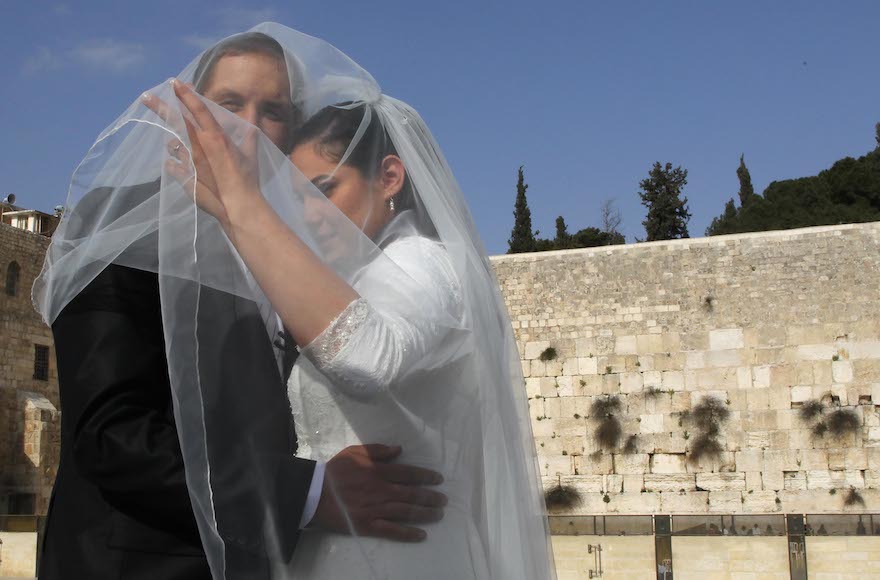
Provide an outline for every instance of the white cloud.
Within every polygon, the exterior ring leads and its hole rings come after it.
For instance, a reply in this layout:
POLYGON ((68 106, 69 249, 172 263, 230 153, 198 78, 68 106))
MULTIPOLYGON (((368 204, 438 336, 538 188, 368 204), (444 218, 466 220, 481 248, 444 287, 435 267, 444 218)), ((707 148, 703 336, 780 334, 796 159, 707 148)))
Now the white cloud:
POLYGON ((23 64, 23 71, 27 74, 35 74, 60 68, 61 64, 61 59, 47 47, 43 46, 38 49, 36 53, 28 57, 23 64))
POLYGON ((102 69, 107 71, 119 73, 130 69, 142 63, 145 58, 145 52, 143 46, 138 44, 123 42, 108 38, 91 40, 73 49, 71 56, 77 61, 88 66, 102 69))

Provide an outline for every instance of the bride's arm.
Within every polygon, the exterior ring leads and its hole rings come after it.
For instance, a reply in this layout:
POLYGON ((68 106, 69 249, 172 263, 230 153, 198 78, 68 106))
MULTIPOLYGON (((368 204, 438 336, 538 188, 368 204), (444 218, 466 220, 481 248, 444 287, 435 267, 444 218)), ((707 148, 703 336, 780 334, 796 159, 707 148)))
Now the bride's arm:
POLYGON ((301 239, 282 220, 262 195, 255 195, 246 206, 236 209, 227 206, 227 218, 223 223, 224 230, 297 344, 306 345, 316 339, 359 295, 352 287, 321 261, 301 239))
POLYGON ((356 299, 311 343, 301 350, 332 381, 334 386, 354 396, 365 397, 390 390, 415 370, 433 368, 447 364, 461 354, 459 350, 467 333, 464 319, 461 289, 447 252, 440 244, 421 237, 411 236, 394 242, 387 247, 382 261, 372 264, 373 276, 382 280, 380 292, 394 293, 409 305, 401 306, 394 300, 376 304, 365 298, 356 299))
MULTIPOLYGON (((218 219, 224 230, 298 345, 310 344, 358 295, 351 286, 325 265, 295 233, 289 229, 262 195, 259 186, 259 173, 256 161, 259 129, 251 127, 240 149, 232 143, 209 109, 190 88, 177 81, 173 81, 175 93, 194 118, 195 124, 183 117, 190 140, 192 159, 198 178, 196 184, 196 201, 201 208, 218 219)), ((185 183, 190 177, 187 165, 169 160, 165 168, 173 176, 185 183)), ((151 101, 144 102, 164 118, 163 104, 151 101)))

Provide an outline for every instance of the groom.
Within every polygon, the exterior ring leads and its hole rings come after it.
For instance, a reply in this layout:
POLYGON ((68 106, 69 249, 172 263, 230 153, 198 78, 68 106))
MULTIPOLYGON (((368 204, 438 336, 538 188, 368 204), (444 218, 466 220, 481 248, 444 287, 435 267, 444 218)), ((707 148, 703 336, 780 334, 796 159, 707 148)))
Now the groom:
MULTIPOLYGON (((40 562, 40 579, 211 579, 185 479, 184 463, 175 424, 165 349, 157 274, 112 263, 66 306, 53 323, 62 406, 61 460, 50 506, 40 562)), ((289 560, 301 529, 306 526, 347 533, 349 516, 359 533, 403 541, 420 541, 425 535, 415 525, 441 519, 445 496, 424 487, 441 481, 439 474, 415 467, 388 464, 401 452, 399 447, 368 445, 349 447, 323 465, 294 457, 296 443, 286 391, 264 323, 254 303, 205 287, 202 300, 213 303, 212 312, 230 312, 203 330, 226 340, 230 354, 218 369, 208 369, 202 382, 211 393, 245 388, 252 396, 238 416, 213 427, 227 439, 230 451, 254 440, 271 461, 255 460, 252 466, 271 473, 281 555, 289 560), (325 474, 334 481, 334 493, 327 492, 325 474), (401 484, 409 487, 405 500, 400 494, 401 484)), ((297 120, 281 47, 268 36, 253 32, 224 41, 205 54, 196 74, 197 90, 259 128, 283 151, 289 146, 288 135, 297 120)), ((260 544, 262 530, 246 527, 253 517, 235 518, 267 497, 247 468, 233 473, 211 473, 212 478, 234 478, 239 495, 225 503, 217 497, 217 528, 224 541, 226 577, 269 578, 267 547, 260 544)), ((156 192, 155 182, 112 192, 138 201, 156 192)), ((296 356, 291 344, 283 344, 286 371, 296 356)), ((101 192, 91 192, 81 203, 101 204, 101 192)))

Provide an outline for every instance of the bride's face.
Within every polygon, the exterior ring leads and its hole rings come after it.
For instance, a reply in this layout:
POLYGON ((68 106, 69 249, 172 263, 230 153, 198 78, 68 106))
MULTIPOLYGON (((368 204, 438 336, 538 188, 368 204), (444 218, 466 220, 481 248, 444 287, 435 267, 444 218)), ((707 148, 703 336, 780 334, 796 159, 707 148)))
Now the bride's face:
POLYGON ((400 191, 404 181, 405 173, 401 160, 396 156, 390 155, 383 159, 374 176, 366 176, 358 168, 348 165, 338 166, 337 162, 323 155, 313 142, 308 142, 295 147, 290 156, 292 162, 342 213, 372 239, 393 216, 387 202, 400 191))

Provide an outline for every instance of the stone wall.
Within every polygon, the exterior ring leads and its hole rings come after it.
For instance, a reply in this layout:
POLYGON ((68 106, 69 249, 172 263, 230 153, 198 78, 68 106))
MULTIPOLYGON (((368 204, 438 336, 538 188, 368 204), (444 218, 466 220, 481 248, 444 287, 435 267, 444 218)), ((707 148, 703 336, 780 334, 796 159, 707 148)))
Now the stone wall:
POLYGON ((551 541, 557 569, 557 580, 586 580, 591 578, 589 571, 598 572, 598 557, 588 552, 588 546, 602 546, 601 561, 603 578, 617 580, 642 580, 655 577, 654 536, 595 536, 585 535, 583 536, 554 536, 551 541))
POLYGON ((0 578, 31 578, 35 577, 36 566, 37 532, 6 532, 0 531, 0 578))
POLYGON ((45 514, 57 466, 60 435, 59 431, 57 374, 51 331, 33 309, 30 293, 33 282, 41 268, 50 239, 0 223, 0 513, 7 509, 9 494, 35 494, 35 513, 45 514), (49 346, 49 363, 48 380, 35 379, 35 345, 49 346), (14 261, 20 269, 15 295, 11 296, 6 293, 7 272, 14 261))
POLYGON ((560 482, 582 491, 581 505, 564 513, 815 513, 871 510, 880 506, 880 355, 880 222, 500 257, 492 257, 519 344, 541 470, 548 487, 560 482), (701 431, 692 411, 710 396, 730 413, 720 425, 720 453, 694 457, 701 431), (621 408, 612 413, 623 431, 618 445, 604 449, 593 437, 600 420, 590 417, 594 401, 617 396, 621 408), (839 407, 855 414, 855 431, 817 436, 813 429, 839 407), (809 401, 820 401, 826 410, 820 418, 805 422, 799 412, 809 401), (844 504, 851 488, 856 489, 865 503, 844 504))
POLYGON ((807 571, 809 580, 857 580, 880 577, 880 538, 876 537, 806 537, 807 571))
POLYGON ((789 568, 788 541, 787 537, 674 537, 672 541, 674 576, 675 580, 789 580, 790 576, 789 568))

